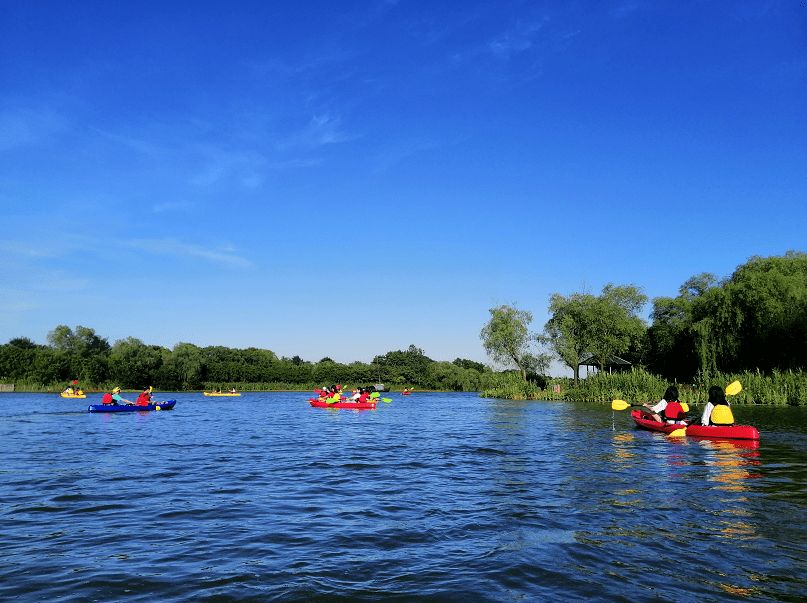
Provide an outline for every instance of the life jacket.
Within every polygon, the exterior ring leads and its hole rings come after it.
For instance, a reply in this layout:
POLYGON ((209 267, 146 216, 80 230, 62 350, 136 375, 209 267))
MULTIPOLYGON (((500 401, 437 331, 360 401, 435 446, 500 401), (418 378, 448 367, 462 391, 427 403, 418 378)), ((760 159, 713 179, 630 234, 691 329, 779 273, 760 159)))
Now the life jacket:
POLYGON ((102 404, 114 404, 115 402, 113 398, 111 393, 105 393, 102 399, 102 404))
POLYGON ((150 404, 149 395, 150 394, 145 393, 141 393, 136 402, 136 405, 142 406, 146 406, 150 404))
POLYGON ((685 413, 680 403, 676 401, 671 401, 673 402, 668 402, 663 412, 665 419, 669 421, 674 421, 683 420, 685 417, 685 413))
POLYGON ((730 408, 727 404, 718 404, 713 407, 710 419, 710 424, 715 425, 734 425, 734 419, 733 414, 730 408))

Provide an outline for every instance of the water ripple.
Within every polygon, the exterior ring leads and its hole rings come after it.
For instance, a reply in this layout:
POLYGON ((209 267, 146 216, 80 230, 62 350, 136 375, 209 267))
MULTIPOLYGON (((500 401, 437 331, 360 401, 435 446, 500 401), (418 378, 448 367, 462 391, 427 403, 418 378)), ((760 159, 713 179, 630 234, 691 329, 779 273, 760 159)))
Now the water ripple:
POLYGON ((807 480, 805 449, 797 444, 807 433, 807 414, 796 408, 789 421, 780 409, 736 409, 761 430, 762 442, 756 450, 737 443, 675 439, 635 430, 628 418, 603 406, 485 400, 470 394, 419 394, 364 412, 310 408, 303 393, 248 394, 223 406, 195 394, 178 394, 177 408, 168 412, 122 415, 81 413, 87 406, 36 395, 4 394, 0 400, 0 548, 0 599, 26 602, 46 600, 77 601, 462 601, 503 602, 546 599, 600 601, 721 600, 743 598, 798 601, 807 588, 807 530, 803 526, 807 480))

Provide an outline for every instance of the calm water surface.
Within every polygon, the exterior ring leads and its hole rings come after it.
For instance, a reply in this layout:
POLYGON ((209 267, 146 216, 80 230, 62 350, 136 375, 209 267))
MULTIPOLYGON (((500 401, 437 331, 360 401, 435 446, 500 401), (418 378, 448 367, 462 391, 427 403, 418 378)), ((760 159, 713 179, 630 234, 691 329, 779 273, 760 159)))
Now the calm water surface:
POLYGON ((173 411, 123 414, 88 414, 87 403, 100 403, 100 394, 81 401, 36 394, 0 394, 0 601, 163 601, 484 601, 804 601, 807 590, 807 409, 734 408, 738 420, 758 426, 762 438, 757 448, 736 443, 675 438, 635 430, 626 411, 615 413, 606 405, 504 401, 478 398, 476 394, 388 395, 393 400, 369 411, 310 408, 305 393, 246 393, 240 398, 206 398, 197 394, 160 395, 179 400, 173 411))

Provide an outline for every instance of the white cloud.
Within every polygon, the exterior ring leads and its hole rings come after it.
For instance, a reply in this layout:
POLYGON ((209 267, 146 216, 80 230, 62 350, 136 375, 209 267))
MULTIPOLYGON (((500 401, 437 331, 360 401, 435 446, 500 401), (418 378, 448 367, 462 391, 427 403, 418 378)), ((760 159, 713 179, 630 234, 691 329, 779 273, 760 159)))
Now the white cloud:
POLYGON ((198 258, 227 267, 249 268, 255 265, 252 261, 235 254, 235 248, 231 246, 221 247, 214 249, 210 249, 197 245, 184 244, 172 239, 153 240, 145 239, 136 239, 131 241, 123 242, 122 244, 144 250, 152 253, 176 257, 187 257, 198 258))
POLYGON ((340 131, 341 121, 340 117, 332 117, 328 115, 317 115, 312 118, 305 128, 289 136, 284 140, 279 141, 275 144, 279 150, 286 150, 297 147, 309 148, 309 149, 350 140, 356 137, 340 131))

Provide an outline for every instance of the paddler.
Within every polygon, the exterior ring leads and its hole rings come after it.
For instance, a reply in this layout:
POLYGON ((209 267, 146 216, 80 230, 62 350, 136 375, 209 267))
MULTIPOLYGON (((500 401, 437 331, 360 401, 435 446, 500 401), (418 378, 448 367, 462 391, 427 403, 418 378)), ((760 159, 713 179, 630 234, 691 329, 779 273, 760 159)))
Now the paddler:
POLYGON ((130 405, 133 403, 130 401, 122 398, 120 394, 121 391, 119 387, 115 387, 112 391, 112 393, 105 393, 102 399, 102 404, 110 405, 114 404, 118 405, 122 405, 126 404, 130 405))
POLYGON ((153 388, 149 387, 144 389, 144 391, 139 395, 135 405, 142 406, 147 406, 152 403, 151 400, 151 392, 153 388))
POLYGON ((713 386, 709 388, 708 397, 708 401, 700 418, 696 420, 695 424, 706 426, 714 425, 729 426, 734 424, 734 418, 723 389, 718 386, 713 386))
POLYGON ((678 400, 679 395, 677 387, 673 385, 668 387, 660 401, 652 407, 646 403, 643 405, 653 412, 653 417, 656 421, 664 423, 673 423, 684 424, 685 413, 683 408, 678 400))

